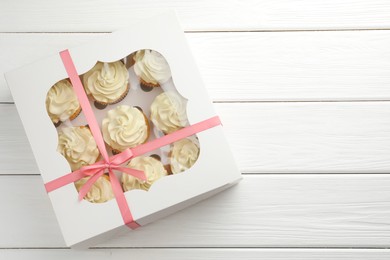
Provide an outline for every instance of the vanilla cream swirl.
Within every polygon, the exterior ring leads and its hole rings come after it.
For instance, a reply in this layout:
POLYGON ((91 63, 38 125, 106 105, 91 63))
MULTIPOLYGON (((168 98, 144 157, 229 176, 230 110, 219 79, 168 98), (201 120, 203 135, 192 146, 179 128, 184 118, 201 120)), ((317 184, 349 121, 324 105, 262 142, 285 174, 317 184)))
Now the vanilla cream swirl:
POLYGON ((115 61, 117 62, 107 63, 99 62, 89 71, 83 75, 83 80, 84 84, 87 94, 91 94, 97 102, 110 103, 116 102, 127 90, 129 78, 128 72, 124 64, 120 61, 115 61))
POLYGON ((63 155, 67 160, 71 167, 72 171, 79 169, 83 166, 92 164, 96 162, 99 155, 99 152, 95 141, 88 127, 81 126, 79 127, 71 127, 63 128, 59 133, 58 138, 58 142, 57 151, 63 155))
POLYGON ((135 63, 134 68, 135 74, 146 82, 156 85, 163 84, 171 78, 171 72, 168 64, 165 58, 159 53, 155 51, 151 50, 140 50, 135 54, 134 59, 135 63))
POLYGON ((173 92, 164 92, 157 96, 154 100, 151 106, 151 119, 155 126, 166 134, 171 133, 182 128, 187 124, 186 107, 186 103, 184 99, 178 95, 173 92))
POLYGON ((125 105, 121 105, 113 109, 108 112, 107 117, 103 119, 102 126, 103 136, 106 143, 112 148, 119 151, 124 151, 125 149, 134 147, 145 142, 149 135, 149 129, 146 118, 143 113, 136 108, 125 105))
MULTIPOLYGON (((95 183, 92 186, 84 198, 86 200, 93 203, 103 203, 114 198, 114 194, 112 188, 111 183, 108 177, 109 176, 103 176, 99 177, 95 183)), ((75 185, 78 192, 82 187, 88 180, 91 177, 85 177, 75 182, 75 185)))
POLYGON ((77 97, 69 80, 65 79, 58 82, 50 88, 47 94, 46 99, 46 108, 50 118, 51 118, 52 122, 57 123, 60 121, 65 121, 68 119, 80 109, 80 106, 77 97))
POLYGON ((193 141, 188 138, 185 138, 173 143, 171 152, 170 156, 171 162, 171 170, 173 174, 176 174, 185 171, 193 166, 197 160, 199 156, 199 147, 197 143, 193 141))
POLYGON ((149 190, 149 189, 153 183, 162 177, 168 175, 168 174, 162 163, 158 160, 152 157, 145 157, 141 157, 137 157, 131 160, 127 167, 142 171, 145 173, 147 180, 145 181, 140 180, 132 176, 122 172, 122 184, 124 191, 126 191, 134 189, 138 189, 149 190))

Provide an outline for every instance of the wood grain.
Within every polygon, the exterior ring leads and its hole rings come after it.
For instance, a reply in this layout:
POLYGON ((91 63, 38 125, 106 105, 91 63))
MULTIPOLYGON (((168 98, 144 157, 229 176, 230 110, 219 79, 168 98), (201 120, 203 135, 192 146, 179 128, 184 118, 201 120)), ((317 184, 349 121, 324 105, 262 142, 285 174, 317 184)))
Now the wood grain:
POLYGON ((301 0, 247 0, 243 1, 225 0, 178 1, 170 0, 161 1, 155 0, 105 0, 97 2, 90 0, 81 2, 77 0, 59 1, 41 0, 39 4, 26 0, 8 0, 1 1, 0 12, 0 32, 81 32, 112 31, 132 23, 134 19, 150 17, 157 13, 167 9, 175 9, 185 30, 191 31, 228 30, 282 30, 357 29, 390 28, 390 2, 383 0, 323 0, 319 1, 301 0))
MULTIPOLYGON (((106 242, 97 247, 256 247, 387 247, 390 242, 390 175, 245 175, 244 180, 232 188, 196 205, 156 222, 106 242)), ((0 229, 4 235, 0 235, 0 248, 51 247, 64 247, 64 243, 43 185, 40 176, 0 176, 0 182, 2 213, 0 217, 0 229)))
MULTIPOLYGON (((208 33, 186 34, 193 53, 212 99, 216 101, 312 101, 335 100, 390 100, 390 48, 390 31, 358 31, 348 32, 311 32, 277 33, 273 32, 251 33, 208 33)), ((95 38, 100 34, 0 34, 0 74, 5 72, 70 47, 95 38)), ((0 102, 13 102, 4 79, 0 76, 0 102)))
POLYGON ((364 250, 348 249, 327 250, 321 249, 106 249, 78 251, 66 249, 9 249, 5 250, 0 250, 0 256, 2 259, 13 260, 27 259, 36 260, 44 260, 48 259, 65 260, 72 259, 76 260, 87 259, 103 260, 110 259, 125 259, 130 258, 140 260, 154 259, 169 260, 180 260, 185 259, 189 260, 208 259, 212 260, 219 259, 233 260, 240 259, 245 259, 250 260, 255 259, 274 260, 323 260, 327 259, 356 260, 388 260, 390 256, 389 250, 374 249, 364 250))
MULTIPOLYGON (((247 173, 388 173, 390 169, 390 102, 314 102, 300 103, 288 102, 286 103, 217 103, 216 108, 222 119, 229 143, 230 143, 241 170, 247 173)), ((14 105, 10 104, 2 104, 0 108, 0 166, 0 174, 39 174, 29 146, 14 105)))
MULTIPOLYGON (((125 259, 330 259, 390 259, 390 174, 390 166, 390 29, 390 2, 383 0, 253 0, 173 1, 142 0, 61 1, 42 0, 38 3, 25 0, 5 0, 0 2, 0 74, 60 50, 88 41, 100 35, 130 25, 135 19, 149 17, 166 9, 176 9, 209 92, 223 121, 227 136, 242 171, 248 173, 240 184, 202 203, 87 251, 75 251, 66 249, 40 177, 25 135, 14 104, 0 104, 0 202, 2 206, 0 217, 0 259, 125 259), (335 173, 370 173, 366 174, 339 174, 335 173), (290 173, 286 174, 262 174, 258 173, 290 173)), ((4 80, 0 76, 0 103, 13 103, 12 98, 4 80)))

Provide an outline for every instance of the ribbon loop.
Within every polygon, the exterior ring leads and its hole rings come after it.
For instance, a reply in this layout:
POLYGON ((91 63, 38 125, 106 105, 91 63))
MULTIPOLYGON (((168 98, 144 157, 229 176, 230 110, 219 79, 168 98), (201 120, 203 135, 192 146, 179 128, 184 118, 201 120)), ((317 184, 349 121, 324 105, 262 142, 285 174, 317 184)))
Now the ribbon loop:
POLYGON ((120 153, 111 157, 110 156, 110 161, 112 164, 119 165, 124 163, 128 161, 132 158, 133 158, 133 153, 131 149, 129 148, 120 153))
POLYGON ((85 184, 81 187, 79 191, 79 195, 78 197, 79 201, 83 200, 83 199, 87 194, 92 187, 95 182, 104 174, 104 170, 102 169, 100 169, 100 170, 96 172, 96 174, 90 177, 85 184))
POLYGON ((133 176, 143 181, 146 181, 147 179, 145 173, 142 171, 130 168, 122 167, 118 166, 117 169, 118 170, 122 172, 133 176))

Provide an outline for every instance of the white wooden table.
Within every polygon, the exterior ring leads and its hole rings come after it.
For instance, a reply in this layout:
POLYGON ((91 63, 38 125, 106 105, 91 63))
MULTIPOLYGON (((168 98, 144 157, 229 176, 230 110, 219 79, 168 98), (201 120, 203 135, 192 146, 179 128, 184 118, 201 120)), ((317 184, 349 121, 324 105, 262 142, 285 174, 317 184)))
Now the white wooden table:
POLYGON ((0 5, 0 69, 2 73, 68 47, 90 40, 97 36, 130 24, 134 18, 150 16, 164 9, 175 8, 181 21, 209 92, 223 121, 230 142, 245 179, 234 188, 172 216, 85 251, 75 251, 66 248, 44 189, 22 126, 4 79, 0 77, 0 259, 125 259, 390 259, 390 245, 390 175, 390 101, 390 0, 251 0, 245 1, 223 0, 178 1, 170 0, 117 0, 87 1, 73 0, 59 1, 1 0, 0 5))

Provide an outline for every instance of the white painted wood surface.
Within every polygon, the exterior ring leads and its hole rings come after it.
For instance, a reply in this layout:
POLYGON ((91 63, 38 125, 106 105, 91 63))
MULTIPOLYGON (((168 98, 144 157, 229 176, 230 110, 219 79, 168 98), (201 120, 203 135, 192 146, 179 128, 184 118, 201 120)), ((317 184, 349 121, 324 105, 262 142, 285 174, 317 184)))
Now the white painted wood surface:
MULTIPOLYGON (((277 33, 273 32, 199 33, 187 33, 188 40, 212 99, 216 101, 277 101, 370 100, 390 100, 390 47, 390 31, 338 31, 277 33)), ((45 56, 48 53, 55 53, 68 47, 76 45, 98 37, 100 34, 30 34, 0 34, 0 71, 7 71, 45 56)), ((0 101, 11 102, 12 99, 3 77, 0 77, 0 101)))
POLYGON ((2 207, 0 218, 0 259, 121 259, 125 258, 152 259, 389 259, 390 251, 390 125, 390 0, 304 0, 190 1, 154 0, 50 1, 0 0, 0 73, 4 72, 65 48, 93 39, 103 32, 109 32, 131 24, 133 19, 148 16, 168 8, 176 9, 210 94, 223 120, 227 135, 244 176, 244 181, 234 188, 179 213, 86 251, 75 251, 66 249, 40 179, 39 174, 4 79, 0 76, 0 200, 2 207), (22 159, 15 159, 18 152, 22 159))
POLYGON ((381 29, 390 27, 390 3, 385 0, 322 0, 318 1, 304 0, 246 0, 242 1, 226 0, 176 1, 172 0, 135 0, 131 1, 123 0, 105 0, 101 1, 85 0, 81 2, 77 0, 60 1, 42 0, 38 4, 28 0, 6 0, 1 2, 0 32, 80 32, 111 31, 130 24, 133 18, 149 17, 162 10, 175 8, 185 30, 199 31, 232 30, 298 30, 307 29, 311 30, 326 29, 381 29))
POLYGON ((36 260, 48 259, 65 260, 72 259, 76 260, 93 259, 97 260, 116 259, 126 259, 128 258, 142 260, 156 259, 167 260, 181 260, 186 259, 190 260, 207 259, 224 259, 229 260, 246 259, 250 260, 254 259, 267 260, 271 259, 286 260, 308 260, 317 259, 326 260, 330 259, 351 260, 388 260, 390 256, 388 250, 378 249, 370 249, 372 250, 362 249, 358 250, 354 249, 329 249, 325 250, 301 249, 289 249, 285 250, 275 249, 105 249, 82 251, 77 251, 66 249, 59 249, 55 250, 51 249, 14 249, 12 250, 4 250, 0 251, 0 256, 2 259, 13 260, 27 259, 36 260))
MULTIPOLYGON (((205 201, 166 218, 98 245, 98 247, 132 247, 151 248, 182 247, 186 248, 221 247, 301 247, 361 247, 368 248, 387 247, 390 241, 390 178, 386 175, 343 175, 339 174, 329 175, 279 175, 245 175, 243 181, 234 187, 205 201)), ((0 176, 0 189, 4 194, 0 199, 3 206, 0 218, 2 234, 0 238, 0 245, 8 248, 61 247, 65 246, 51 207, 43 187, 40 176, 0 176)))
MULTIPOLYGON (((247 173, 385 173, 390 172, 390 102, 288 102, 286 103, 219 103, 215 104, 217 111, 221 117, 230 144, 242 172, 247 173)), ((0 166, 0 174, 38 174, 34 159, 15 107, 13 104, 0 104, 0 120, 4 123, 0 125, 0 140, 4 140, 0 148, 0 166), (18 155, 24 158, 21 162, 18 155)))

